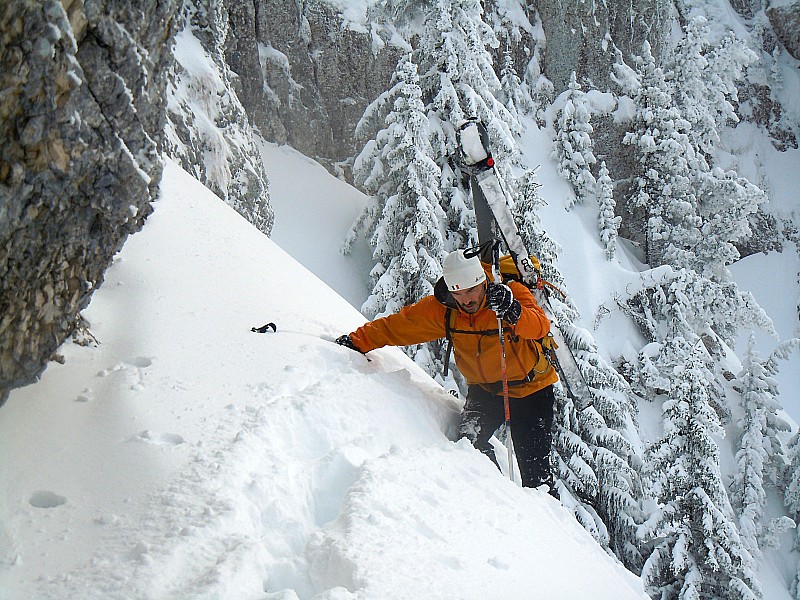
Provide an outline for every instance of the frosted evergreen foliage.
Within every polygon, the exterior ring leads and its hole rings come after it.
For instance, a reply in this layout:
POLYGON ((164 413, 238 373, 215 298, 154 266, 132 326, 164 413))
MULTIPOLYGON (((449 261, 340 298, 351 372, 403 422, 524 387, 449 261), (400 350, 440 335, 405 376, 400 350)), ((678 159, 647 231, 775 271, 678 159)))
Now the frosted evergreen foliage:
POLYGON ((563 504, 571 508, 574 515, 599 543, 607 547, 609 542, 607 530, 594 509, 588 510, 594 500, 599 494, 600 485, 596 471, 593 450, 580 433, 582 429, 579 417, 570 399, 557 387, 557 406, 553 444, 554 466, 557 479, 556 485, 563 504))
MULTIPOLYGON (((774 436, 770 436, 770 447, 772 451, 773 463, 772 476, 778 479, 780 487, 784 488, 784 503, 795 523, 800 524, 800 434, 796 434, 792 439, 787 450, 784 463, 779 462, 777 458, 780 454, 781 444, 774 436)), ((790 351, 800 348, 800 338, 794 338, 777 346, 768 360, 764 362, 764 369, 769 377, 768 381, 774 384, 773 377, 777 374, 778 360, 786 360, 790 351)), ((772 431, 787 431, 788 425, 775 416, 776 425, 771 428, 772 431)), ((800 528, 798 528, 798 536, 795 542, 795 549, 800 549, 800 528)), ((784 523, 782 527, 772 527, 779 533, 781 529, 788 529, 788 524, 784 523)), ((800 572, 794 585, 799 592, 800 572)))
POLYGON ((645 325, 641 330, 652 342, 641 351, 638 362, 631 368, 632 387, 643 397, 651 398, 674 393, 676 383, 675 372, 681 370, 689 357, 680 353, 700 343, 713 360, 693 365, 695 376, 703 378, 706 399, 719 418, 728 419, 732 413, 722 383, 722 368, 718 365, 727 358, 726 348, 730 346, 733 336, 740 327, 761 325, 765 328, 772 327, 770 321, 749 295, 740 293, 733 284, 721 286, 688 270, 675 271, 665 265, 648 276, 651 280, 629 303, 636 321, 645 325))
POLYGON ((642 576, 650 596, 666 599, 713 598, 757 599, 762 597, 752 557, 740 539, 719 467, 719 449, 714 439, 724 436, 724 431, 709 398, 703 366, 709 358, 701 343, 691 343, 676 335, 671 340, 670 354, 687 358, 675 367, 675 380, 664 407, 664 436, 647 449, 645 471, 651 481, 653 492, 660 503, 660 508, 641 531, 656 544, 644 566, 642 576))
POLYGON ((709 104, 714 111, 717 127, 739 122, 735 107, 739 104, 738 89, 737 84, 745 79, 747 69, 758 61, 758 55, 743 41, 737 38, 732 32, 728 32, 718 44, 710 49, 708 53, 708 59, 710 71, 710 81, 706 81, 706 92, 709 104))
POLYGON ((697 213, 698 201, 693 188, 690 164, 693 154, 689 136, 690 124, 673 104, 665 74, 657 65, 648 45, 645 41, 638 69, 641 84, 634 100, 637 107, 635 130, 625 135, 623 142, 636 148, 638 162, 637 191, 632 204, 646 210, 648 217, 646 229, 646 261, 652 266, 667 264, 679 267, 695 268, 696 262, 693 249, 701 240, 700 226, 701 221, 697 213))
POLYGON ((519 150, 512 133, 521 131, 519 122, 495 95, 501 92, 502 86, 495 72, 489 48, 497 48, 499 43, 492 29, 484 22, 482 5, 479 0, 435 0, 427 19, 428 26, 423 30, 416 53, 422 69, 421 85, 426 98, 433 98, 430 107, 437 115, 447 139, 446 154, 454 153, 456 145, 455 128, 467 118, 477 118, 486 126, 495 159, 499 161, 515 157, 519 150))
MULTIPOLYGON (((735 120, 731 100, 735 100, 735 83, 745 63, 726 62, 710 48, 704 20, 694 19, 663 70, 657 66, 646 43, 634 78, 620 67, 618 79, 635 93, 635 126, 623 141, 636 149, 639 166, 633 205, 647 211, 647 260, 654 269, 642 277, 644 286, 631 294, 631 314, 652 343, 644 348, 632 370, 633 387, 645 397, 665 396, 664 438, 647 451, 647 471, 661 508, 643 530, 653 541, 660 540, 645 564, 643 575, 652 595, 667 598, 758 598, 761 594, 756 577, 753 557, 785 523, 763 523, 763 482, 770 454, 762 447, 769 428, 760 409, 745 409, 743 447, 737 456, 740 472, 732 489, 737 510, 733 512, 720 476, 719 454, 712 437, 722 435, 720 420, 732 415, 721 381, 721 364, 741 327, 773 330, 771 322, 749 294, 739 291, 726 267, 739 257, 734 244, 749 235, 747 222, 767 196, 759 189, 732 172, 723 172, 712 164, 720 128, 735 120), (746 544, 739 539, 737 524, 753 539, 746 544)), ((747 396, 752 408, 756 397, 747 396)))
POLYGON ((664 266, 641 274, 641 290, 632 289, 633 295, 627 305, 646 336, 653 342, 664 342, 667 336, 665 324, 675 321, 670 327, 679 329, 682 334, 703 338, 714 356, 722 359, 724 349, 720 342, 732 347, 739 329, 760 329, 770 333, 775 331, 771 320, 756 302, 750 293, 740 291, 735 283, 718 284, 687 269, 675 270, 668 266, 664 266))
POLYGON ((694 263, 685 264, 718 281, 729 280, 728 266, 740 257, 734 244, 749 236, 749 218, 767 198, 764 192, 734 172, 725 172, 713 166, 713 156, 721 128, 729 124, 738 122, 734 107, 738 99, 736 83, 743 77, 746 67, 756 60, 756 55, 732 35, 728 35, 716 46, 711 47, 709 28, 704 17, 696 17, 687 24, 685 34, 675 48, 669 68, 672 75, 668 83, 675 106, 691 126, 686 130, 689 143, 686 156, 690 174, 697 196, 696 211, 701 220, 700 243, 693 248, 694 263))
MULTIPOLYGON (((602 522, 604 534, 596 539, 612 550, 631 570, 638 571, 643 561, 639 545, 638 528, 646 518, 642 509, 643 489, 639 473, 642 459, 623 433, 633 425, 629 409, 630 403, 626 395, 627 385, 609 366, 599 360, 596 347, 582 353, 580 365, 593 391, 594 405, 578 412, 568 397, 561 395, 559 405, 559 419, 557 424, 554 448, 558 475, 561 480, 561 499, 572 497, 580 500, 581 510, 587 510, 602 522)), ((583 523, 576 505, 576 514, 583 523)))
POLYGON ((507 48, 503 55, 500 76, 501 89, 499 96, 500 100, 512 116, 519 122, 525 114, 531 114, 534 110, 534 102, 527 88, 522 82, 514 68, 513 59, 510 52, 507 48))
MULTIPOLYGON (((790 461, 789 474, 786 488, 784 494, 784 502, 790 513, 794 518, 795 522, 800 523, 800 433, 796 433, 789 444, 788 455, 790 461)), ((800 597, 800 572, 799 570, 792 583, 792 589, 796 598, 800 597)), ((800 550, 800 527, 797 536, 795 539, 794 550, 800 550)))
POLYGON ((559 109, 556 124, 555 149, 551 157, 558 163, 558 171, 562 178, 572 183, 576 196, 576 202, 581 203, 586 196, 594 192, 596 183, 591 168, 597 161, 593 153, 591 115, 580 85, 573 70, 568 88, 563 95, 563 106, 559 109))
POLYGON ((698 211, 702 219, 701 239, 693 251, 697 260, 696 269, 705 276, 717 282, 723 283, 731 280, 728 266, 741 257, 735 245, 750 236, 751 232, 749 225, 750 217, 756 214, 760 205, 768 201, 768 195, 757 186, 732 171, 724 172, 716 167, 709 172, 698 172, 696 179, 696 186, 701 200, 698 211))
MULTIPOLYGON (((691 135, 693 146, 702 152, 694 157, 699 161, 705 162, 705 155, 709 154, 718 140, 718 111, 722 110, 735 118, 732 108, 723 95, 719 99, 725 103, 726 107, 716 106, 708 101, 714 94, 709 85, 709 64, 706 54, 708 47, 709 28, 704 17, 699 16, 692 19, 687 25, 685 33, 671 54, 672 59, 668 67, 673 73, 670 83, 674 100, 682 115, 691 125, 691 135)), ((693 168, 700 168, 696 163, 693 168)))
POLYGON ((612 70, 609 76, 611 81, 613 81, 620 89, 621 94, 632 97, 636 96, 641 84, 638 72, 627 64, 621 51, 615 47, 615 61, 612 66, 612 70))
POLYGON ((480 0, 435 0, 426 9, 426 26, 419 38, 419 45, 415 52, 421 71, 420 83, 424 98, 431 99, 427 107, 433 157, 441 169, 440 189, 441 205, 446 216, 442 223, 446 232, 445 247, 450 250, 475 244, 478 240, 472 200, 466 180, 450 159, 455 153, 457 144, 456 133, 458 126, 467 118, 477 118, 486 126, 500 178, 509 178, 511 165, 518 161, 519 149, 513 134, 521 132, 520 123, 495 95, 501 95, 503 87, 495 72, 489 49, 497 48, 499 43, 493 31, 483 20, 483 10, 480 0))
MULTIPOLYGON (((786 488, 784 494, 784 503, 796 520, 800 521, 800 434, 796 434, 793 438, 789 446, 788 455, 790 463, 786 488)), ((800 549, 800 539, 795 545, 800 549)))
POLYGON ((755 336, 751 334, 742 372, 738 376, 738 386, 741 390, 744 415, 739 425, 742 433, 738 446, 740 450, 736 453, 737 469, 731 488, 732 502, 738 516, 740 531, 751 555, 758 560, 762 554, 762 547, 774 545, 776 535, 787 526, 780 520, 765 522, 764 513, 766 502, 765 484, 782 484, 787 466, 778 434, 790 431, 790 425, 781 418, 782 405, 777 401, 778 392, 775 378, 778 357, 785 358, 787 350, 800 341, 795 340, 782 344, 766 361, 762 361, 755 350, 755 336))
MULTIPOLYGON (((525 247, 538 258, 541 264, 543 277, 558 286, 563 288, 565 281, 555 266, 556 261, 561 249, 546 233, 543 228, 539 212, 545 205, 545 201, 538 192, 541 185, 535 173, 527 169, 516 181, 514 206, 513 211, 517 226, 525 247)), ((573 318, 578 318, 575 312, 573 318)))
POLYGON ((374 290, 361 309, 369 316, 394 313, 404 306, 432 293, 434 284, 441 274, 441 264, 446 253, 442 227, 445 216, 440 206, 441 200, 439 189, 441 171, 432 157, 428 121, 422 101, 416 64, 407 56, 398 63, 389 96, 393 98, 393 107, 385 119, 386 127, 378 132, 375 140, 369 142, 355 161, 354 172, 356 179, 374 198, 367 206, 348 237, 348 244, 359 233, 368 234, 376 263, 370 274, 374 290))
POLYGON ((608 171, 605 161, 602 161, 600 167, 597 180, 597 196, 599 208, 598 219, 598 227, 600 234, 600 239, 605 248, 605 253, 608 260, 612 260, 615 255, 618 229, 622 219, 621 216, 615 216, 615 202, 613 194, 613 184, 608 171))

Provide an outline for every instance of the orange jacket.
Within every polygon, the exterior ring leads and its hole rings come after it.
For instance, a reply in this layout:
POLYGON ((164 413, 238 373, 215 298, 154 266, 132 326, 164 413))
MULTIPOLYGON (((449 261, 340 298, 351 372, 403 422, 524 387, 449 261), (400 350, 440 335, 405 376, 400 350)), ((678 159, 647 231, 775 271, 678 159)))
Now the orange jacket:
MULTIPOLYGON (((350 334, 352 341, 359 350, 365 353, 387 345, 400 346, 422 343, 446 337, 445 316, 449 305, 452 309, 451 322, 451 334, 456 365, 469 384, 494 384, 502 380, 501 365, 501 353, 496 314, 484 304, 475 314, 469 314, 459 309, 448 292, 437 285, 437 293, 402 309, 398 313, 369 322, 350 334), (485 334, 466 333, 478 331, 485 334)), ((517 398, 527 396, 556 382, 558 378, 555 370, 546 358, 537 340, 547 335, 550 329, 550 322, 536 302, 529 289, 520 283, 512 281, 508 284, 522 308, 521 315, 515 326, 504 322, 503 328, 505 339, 507 377, 510 382, 521 382, 509 387, 509 396, 517 398), (529 374, 531 380, 522 382, 529 374)), ((486 386, 494 392, 498 386, 486 386)))

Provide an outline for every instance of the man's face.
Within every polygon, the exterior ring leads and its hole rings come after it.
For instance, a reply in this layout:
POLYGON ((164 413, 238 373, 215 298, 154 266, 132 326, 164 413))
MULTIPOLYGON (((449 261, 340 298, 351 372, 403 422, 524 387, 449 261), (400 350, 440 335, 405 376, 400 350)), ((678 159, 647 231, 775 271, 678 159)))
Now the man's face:
POLYGON ((477 285, 464 290, 452 291, 451 293, 462 310, 470 314, 477 312, 482 306, 485 294, 485 281, 477 285))

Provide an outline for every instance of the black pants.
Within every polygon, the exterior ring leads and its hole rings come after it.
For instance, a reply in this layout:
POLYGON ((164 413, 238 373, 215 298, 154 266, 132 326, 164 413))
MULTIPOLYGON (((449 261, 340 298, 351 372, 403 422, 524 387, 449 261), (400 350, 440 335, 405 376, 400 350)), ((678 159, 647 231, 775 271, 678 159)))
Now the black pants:
MULTIPOLYGON (((547 483, 552 488, 553 482, 549 459, 552 440, 552 427, 554 415, 554 393, 551 385, 526 397, 509 399, 511 431, 512 439, 524 487, 536 487, 547 483)), ((503 397, 495 395, 476 385, 470 385, 466 403, 462 412, 459 431, 461 437, 467 437, 474 446, 497 464, 493 447, 489 441, 493 434, 505 421, 503 397)))

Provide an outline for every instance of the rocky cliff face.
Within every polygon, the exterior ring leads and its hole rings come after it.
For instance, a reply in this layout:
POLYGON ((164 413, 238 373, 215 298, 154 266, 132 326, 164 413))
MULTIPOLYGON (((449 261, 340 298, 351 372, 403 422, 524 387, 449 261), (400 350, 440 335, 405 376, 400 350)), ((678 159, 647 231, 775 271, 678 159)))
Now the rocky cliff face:
POLYGON ((0 404, 6 397, 9 389, 35 378, 61 343, 75 330, 80 315, 114 255, 129 234, 139 229, 148 214, 160 180, 159 148, 165 121, 164 98, 165 76, 172 61, 170 46, 178 0, 98 0, 85 3, 81 0, 5 0, 0 13, 0 213, 0 404))
POLYGON ((625 3, 613 2, 595 3, 593 14, 589 5, 568 0, 541 0, 535 3, 547 41, 543 64, 543 72, 553 83, 557 93, 567 88, 572 71, 576 72, 580 80, 585 79, 591 80, 598 89, 605 89, 615 57, 614 47, 618 48, 626 59, 641 53, 643 42, 647 39, 653 48, 654 55, 658 55, 672 24, 672 5, 662 0, 637 0, 625 3))
POLYGON ((231 69, 237 73, 241 82, 240 98, 256 126, 267 139, 280 143, 286 143, 306 154, 330 163, 348 159, 360 150, 360 145, 353 135, 355 125, 369 102, 385 90, 401 53, 399 48, 375 37, 371 31, 344 26, 342 16, 327 3, 317 0, 298 2, 294 0, 253 0, 252 4, 228 1, 231 23, 231 34, 226 56, 231 69))
POLYGON ((800 0, 782 1, 775 0, 767 4, 766 12, 771 26, 776 35, 789 53, 795 58, 800 60, 800 0))
POLYGON ((268 182, 250 119, 239 98, 242 88, 242 81, 226 62, 226 54, 238 54, 238 48, 246 42, 234 32, 231 24, 245 3, 232 3, 232 11, 216 0, 184 0, 179 20, 181 28, 176 37, 175 52, 176 60, 170 73, 167 95, 168 101, 167 153, 263 232, 270 235, 274 217, 269 201, 268 182))
MULTIPOLYGON (((360 150, 363 142, 352 137, 355 126, 367 104, 385 89, 404 44, 391 39, 386 29, 349 24, 329 3, 322 0, 254 0, 245 3, 224 0, 228 8, 230 31, 225 43, 227 65, 237 74, 240 84, 236 91, 252 122, 268 140, 288 144, 329 164, 346 160, 360 150)), ((626 60, 641 53, 643 40, 647 39, 658 57, 677 17, 673 3, 662 0, 633 0, 624 3, 606 2, 577 3, 572 0, 540 0, 523 4, 530 21, 540 23, 546 39, 540 51, 542 72, 553 84, 556 95, 565 89, 573 69, 581 80, 589 79, 597 89, 607 89, 616 47, 626 60)), ((731 0, 732 7, 748 20, 766 8, 769 25, 789 52, 796 56, 800 33, 800 0, 731 0)), ((525 73, 538 41, 523 33, 512 50, 517 73, 525 73)), ((485 21, 492 23, 501 21, 504 2, 485 0, 485 21)), ((608 146, 610 162, 619 144, 617 139, 608 146)), ((400 37, 411 38, 411 34, 398 22, 400 37)), ((410 3, 419 10, 425 3, 410 3)), ((495 62, 500 64, 499 50, 495 62)))

